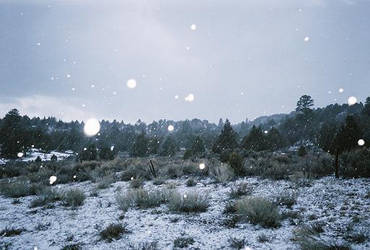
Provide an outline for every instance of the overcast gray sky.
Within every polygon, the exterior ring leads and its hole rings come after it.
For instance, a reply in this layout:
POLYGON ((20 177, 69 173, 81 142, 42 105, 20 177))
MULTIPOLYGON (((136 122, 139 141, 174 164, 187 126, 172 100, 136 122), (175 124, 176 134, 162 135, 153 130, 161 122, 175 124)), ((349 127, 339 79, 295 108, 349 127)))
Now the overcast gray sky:
POLYGON ((164 118, 177 120, 196 118, 216 121, 221 117, 237 122, 267 114, 288 112, 294 109, 297 99, 303 94, 310 94, 315 100, 316 107, 336 102, 344 103, 349 96, 356 96, 360 102, 370 95, 370 0, 283 0, 222 0, 134 0, 109 1, 87 0, 46 1, 37 0, 0 0, 0 117, 12 108, 18 108, 22 114, 45 116, 52 115, 65 120, 90 118, 123 120, 127 122, 134 122, 140 118, 147 122, 164 118), (136 88, 130 89, 126 84, 129 79, 136 79, 136 88), (194 95, 194 101, 184 100, 190 94, 194 95))

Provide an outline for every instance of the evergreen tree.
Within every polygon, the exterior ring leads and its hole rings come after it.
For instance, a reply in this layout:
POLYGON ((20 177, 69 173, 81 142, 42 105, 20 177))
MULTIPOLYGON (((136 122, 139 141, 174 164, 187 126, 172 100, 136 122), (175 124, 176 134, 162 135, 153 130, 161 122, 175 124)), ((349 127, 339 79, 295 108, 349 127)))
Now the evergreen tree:
POLYGON ((212 150, 216 153, 221 153, 224 151, 232 150, 238 147, 237 136, 236 132, 233 129, 228 119, 226 119, 225 123, 220 135, 219 136, 213 146, 212 150))
POLYGON ((311 96, 307 95, 302 95, 304 96, 301 96, 297 103, 296 111, 306 113, 312 111, 311 107, 314 105, 314 101, 311 96))
POLYGON ((2 121, 2 124, 0 130, 1 155, 6 158, 17 158, 17 154, 20 152, 25 152, 29 145, 29 140, 28 136, 29 134, 27 130, 22 123, 22 118, 19 113, 17 109, 13 109, 7 113, 2 121))
POLYGON ((106 146, 104 146, 100 148, 99 153, 99 159, 102 160, 113 160, 116 154, 116 152, 113 147, 112 149, 106 146))
POLYGON ((131 156, 138 157, 143 157, 147 155, 148 151, 148 141, 145 135, 145 133, 142 133, 138 135, 137 136, 131 150, 131 156))
POLYGON ((178 146, 176 141, 173 136, 168 136, 164 141, 161 146, 160 149, 160 155, 163 156, 174 156, 178 150, 178 146))
POLYGON ((265 137, 266 145, 267 143, 266 147, 270 150, 277 150, 285 146, 286 144, 285 139, 276 128, 272 127, 268 132, 265 137))
POLYGON ((259 151, 265 150, 268 149, 266 140, 263 132, 261 128, 259 127, 253 126, 251 130, 248 135, 243 138, 242 145, 246 150, 259 151))
POLYGON ((370 116, 370 97, 367 97, 365 103, 362 113, 368 116, 370 116))
POLYGON ((330 151, 335 154, 335 174, 336 178, 339 178, 339 158, 340 154, 344 152, 349 151, 357 147, 358 147, 358 140, 362 138, 362 133, 354 117, 355 116, 347 116, 345 123, 339 130, 334 139, 334 141, 332 145, 332 149, 330 151))

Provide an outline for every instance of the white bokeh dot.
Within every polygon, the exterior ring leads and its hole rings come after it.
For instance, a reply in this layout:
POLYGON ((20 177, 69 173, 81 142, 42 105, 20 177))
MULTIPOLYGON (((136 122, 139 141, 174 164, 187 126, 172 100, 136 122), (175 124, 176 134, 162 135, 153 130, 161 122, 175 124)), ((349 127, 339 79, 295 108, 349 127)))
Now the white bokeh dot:
POLYGON ((130 79, 128 80, 126 86, 127 84, 127 87, 131 89, 136 88, 136 86, 137 84, 135 79, 130 79))
POLYGON ((348 98, 348 104, 349 106, 353 105, 357 103, 357 98, 353 96, 352 96, 348 98))
POLYGON ((97 134, 100 130, 100 124, 98 120, 94 118, 88 119, 84 126, 84 133, 88 136, 93 136, 97 134))
POLYGON ((365 144, 365 140, 363 139, 359 139, 358 142, 359 147, 360 146, 364 146, 365 144))

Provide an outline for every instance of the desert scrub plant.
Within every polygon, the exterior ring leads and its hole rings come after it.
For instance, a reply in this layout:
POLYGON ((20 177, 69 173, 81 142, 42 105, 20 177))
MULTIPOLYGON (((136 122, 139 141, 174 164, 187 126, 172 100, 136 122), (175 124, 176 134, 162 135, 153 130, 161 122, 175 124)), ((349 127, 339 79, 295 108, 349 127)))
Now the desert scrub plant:
POLYGON ((186 186, 188 187, 192 187, 196 185, 197 183, 194 179, 190 178, 186 181, 186 186))
POLYGON ((279 211, 278 207, 273 203, 264 198, 256 197, 247 197, 238 201, 236 205, 237 213, 241 221, 247 221, 253 224, 258 224, 264 227, 268 228, 272 228, 280 226, 281 217, 279 211))
POLYGON ((345 244, 339 244, 335 242, 332 242, 326 241, 320 238, 319 233, 311 226, 304 225, 295 229, 293 232, 293 236, 292 240, 299 244, 300 248, 303 250, 310 250, 314 249, 321 250, 330 250, 335 249, 346 250, 350 250, 351 248, 345 244))
POLYGON ((229 238, 230 247, 233 249, 243 249, 246 243, 246 240, 244 239, 235 238, 231 237, 232 238, 229 238))
POLYGON ((113 242, 111 241, 116 240, 120 239, 123 233, 128 233, 128 232, 125 227, 120 224, 116 224, 112 223, 103 230, 100 233, 100 238, 108 242, 113 242))
POLYGON ((153 185, 161 185, 165 183, 166 182, 165 178, 161 177, 158 177, 153 180, 153 185))
POLYGON ((297 197, 297 193, 295 192, 286 192, 288 193, 281 194, 275 197, 275 200, 276 204, 286 206, 287 208, 291 208, 292 206, 296 204, 297 197))
POLYGON ((193 238, 191 237, 179 237, 174 240, 174 248, 186 248, 190 246, 188 245, 192 245, 195 242, 193 238))
POLYGON ((245 174, 245 172, 243 158, 241 155, 235 152, 234 152, 230 154, 229 158, 229 162, 230 166, 233 170, 234 172, 237 176, 244 176, 245 174))
POLYGON ((14 228, 7 228, 7 226, 4 230, 0 231, 0 237, 10 237, 20 235, 22 232, 27 231, 23 228, 16 229, 14 228))
POLYGON ((159 206, 167 202, 168 198, 170 192, 166 190, 159 190, 151 192, 148 191, 143 189, 139 189, 135 190, 131 190, 129 191, 125 194, 116 196, 116 201, 120 209, 125 212, 131 207, 148 208, 158 207, 159 206))
POLYGON ((28 196, 32 195, 36 195, 39 191, 45 187, 44 185, 40 184, 31 184, 25 181, 19 181, 21 182, 6 183, 0 184, 0 193, 5 196, 7 197, 16 198, 28 196))
POLYGON ((38 192, 38 197, 32 201, 31 200, 30 206, 31 208, 43 206, 47 205, 50 203, 52 203, 61 200, 62 197, 60 193, 48 187, 49 188, 44 188, 39 194, 38 192))
POLYGON ((144 185, 144 180, 141 178, 134 178, 132 179, 131 179, 130 183, 130 187, 135 189, 142 188, 144 185))
POLYGON ((207 196, 204 196, 194 192, 194 193, 181 194, 177 192, 174 192, 169 195, 168 204, 168 206, 171 211, 178 212, 183 212, 187 213, 196 212, 205 212, 209 206, 209 201, 207 196))
POLYGON ((83 191, 79 189, 75 188, 77 189, 72 189, 64 193, 62 197, 63 202, 65 206, 70 206, 74 208, 83 205, 84 201, 86 198, 86 197, 83 191))
POLYGON ((218 166, 214 166, 214 167, 210 169, 210 175, 216 182, 221 183, 226 183, 230 181, 234 178, 234 174, 232 170, 226 164, 222 164, 218 166))
POLYGON ((109 188, 110 187, 113 182, 114 184, 114 176, 112 175, 107 175, 109 176, 105 176, 99 179, 99 184, 98 182, 97 187, 98 189, 102 189, 109 188))
POLYGON ((78 243, 74 244, 70 244, 63 247, 62 250, 81 250, 82 248, 80 244, 78 243))
POLYGON ((248 183, 244 183, 246 182, 242 183, 241 183, 233 187, 231 187, 231 190, 229 194, 229 197, 232 199, 240 198, 242 196, 247 195, 251 195, 253 191, 253 187, 249 186, 248 183))

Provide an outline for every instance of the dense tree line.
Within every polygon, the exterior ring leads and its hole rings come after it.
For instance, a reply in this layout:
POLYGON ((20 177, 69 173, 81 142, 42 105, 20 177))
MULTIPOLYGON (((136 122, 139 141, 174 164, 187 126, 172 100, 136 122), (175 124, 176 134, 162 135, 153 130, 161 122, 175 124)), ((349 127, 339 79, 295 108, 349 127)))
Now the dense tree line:
POLYGON ((314 101, 309 95, 304 95, 298 100, 296 110, 289 114, 260 118, 253 121, 247 120, 232 126, 229 121, 220 119, 217 125, 204 120, 195 119, 175 122, 166 120, 155 121, 147 125, 140 120, 133 124, 127 124, 115 121, 101 121, 101 130, 96 136, 90 137, 85 136, 83 132, 84 123, 79 121, 65 122, 59 121, 52 117, 46 118, 30 118, 26 115, 22 117, 16 109, 10 110, 0 122, 0 136, 1 156, 7 158, 16 158, 19 152, 26 153, 29 148, 33 147, 45 150, 71 150, 78 152, 81 159, 111 159, 119 151, 129 152, 133 156, 141 157, 151 155, 174 156, 182 147, 185 151, 185 158, 205 156, 207 152, 218 154, 223 161, 230 161, 230 153, 242 150, 247 151, 275 151, 293 145, 301 146, 307 142, 332 154, 337 158, 342 153, 357 147, 359 139, 363 139, 369 147, 370 137, 370 96, 364 104, 358 103, 350 106, 346 104, 341 105, 335 104, 322 108, 313 109, 314 101), (173 131, 167 130, 170 125, 174 127, 173 131))

